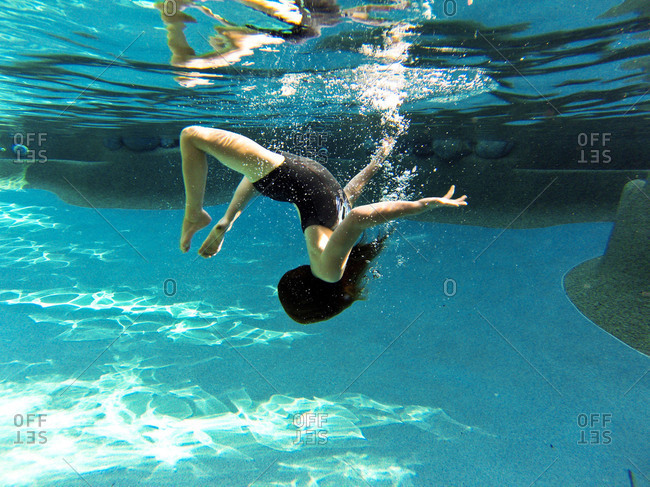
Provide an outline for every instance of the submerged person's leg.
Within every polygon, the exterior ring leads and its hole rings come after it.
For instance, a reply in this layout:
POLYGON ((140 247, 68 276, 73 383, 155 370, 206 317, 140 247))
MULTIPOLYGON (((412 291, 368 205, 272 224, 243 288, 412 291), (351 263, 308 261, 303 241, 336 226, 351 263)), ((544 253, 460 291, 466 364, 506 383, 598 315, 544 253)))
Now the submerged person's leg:
POLYGON ((185 212, 182 226, 180 246, 182 252, 188 252, 192 236, 211 222, 211 217, 203 208, 203 204, 207 175, 207 160, 205 152, 197 148, 191 139, 186 136, 185 129, 181 134, 180 145, 182 161, 182 168, 186 199, 185 206, 185 212))
POLYGON ((191 238, 196 232, 209 224, 211 219, 207 212, 203 209, 203 203, 207 174, 207 161, 206 154, 210 154, 225 166, 242 174, 253 183, 270 172, 284 161, 284 157, 261 146, 245 136, 228 131, 197 126, 191 126, 184 129, 181 133, 180 144, 182 160, 182 166, 186 197, 185 214, 180 243, 181 250, 185 252, 189 249, 191 238))

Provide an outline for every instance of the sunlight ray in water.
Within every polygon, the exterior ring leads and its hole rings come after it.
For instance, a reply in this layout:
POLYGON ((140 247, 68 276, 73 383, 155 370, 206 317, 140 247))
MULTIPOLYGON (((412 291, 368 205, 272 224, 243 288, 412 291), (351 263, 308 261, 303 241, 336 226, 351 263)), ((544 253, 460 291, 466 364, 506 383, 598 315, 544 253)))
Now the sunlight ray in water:
POLYGON ((241 95, 248 103, 258 107, 271 106, 277 109, 290 105, 295 116, 299 116, 302 108, 309 112, 315 106, 322 106, 325 99, 328 104, 337 104, 345 106, 358 106, 361 114, 379 113, 382 117, 381 124, 387 134, 397 137, 408 129, 408 120, 398 112, 404 103, 410 106, 424 103, 449 104, 497 89, 498 84, 483 69, 464 67, 449 69, 426 69, 404 66, 410 44, 407 40, 412 25, 399 23, 385 33, 382 46, 363 45, 359 53, 381 62, 364 64, 352 69, 341 69, 318 73, 287 73, 278 82, 274 80, 258 80, 241 95))
POLYGON ((404 93, 409 102, 454 103, 469 97, 491 91, 497 87, 497 83, 488 76, 483 70, 475 68, 435 69, 424 69, 401 66, 368 64, 357 68, 310 74, 286 74, 280 79, 278 87, 275 80, 253 86, 255 90, 246 93, 247 103, 262 103, 280 106, 310 107, 322 103, 323 99, 345 104, 357 104, 364 91, 360 91, 369 79, 376 79, 385 74, 396 74, 398 69, 404 78, 404 93))
MULTIPOLYGON (((0 446, 0 470, 6 473, 5 480, 20 485, 32 485, 46 479, 53 482, 71 474, 62 457, 82 474, 112 468, 135 468, 149 474, 152 479, 159 473, 189 470, 199 474, 202 462, 210 459, 249 461, 267 448, 282 452, 309 450, 315 452, 322 446, 336 454, 312 458, 297 465, 290 461, 281 465, 281 470, 296 471, 296 475, 350 477, 354 469, 368 479, 383 481, 411 476, 412 472, 394 462, 356 454, 339 454, 341 448, 364 445, 364 429, 395 424, 411 424, 429 432, 439 439, 459 439, 463 434, 480 431, 452 420, 439 408, 382 404, 362 394, 344 394, 339 398, 311 398, 274 395, 265 400, 255 402, 244 389, 232 390, 221 400, 187 381, 174 385, 157 381, 155 375, 158 368, 137 356, 104 366, 100 376, 92 380, 77 380, 68 388, 63 386, 71 379, 57 374, 33 374, 23 382, 0 382, 0 409, 5 417, 34 412, 44 415, 41 427, 47 440, 35 446, 25 444, 24 430, 15 427, 14 445, 7 442, 0 446), (326 429, 327 445, 317 445, 298 440, 306 427, 296 419, 308 415, 327 419, 319 428, 326 429), (418 415, 410 414, 414 409, 423 413, 418 415), (331 463, 339 455, 339 463, 331 463)), ((230 468, 247 469, 246 464, 229 464, 230 468)))

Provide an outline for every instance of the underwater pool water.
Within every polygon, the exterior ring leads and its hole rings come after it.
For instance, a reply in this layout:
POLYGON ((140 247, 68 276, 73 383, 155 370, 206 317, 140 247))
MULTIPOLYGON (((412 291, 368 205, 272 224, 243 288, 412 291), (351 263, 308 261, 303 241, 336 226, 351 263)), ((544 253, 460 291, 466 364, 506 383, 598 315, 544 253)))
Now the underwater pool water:
MULTIPOLYGON (((0 147, 0 412, 0 484, 10 486, 531 486, 650 486, 648 357, 599 328, 571 304, 562 279, 576 265, 604 254, 614 224, 611 208, 594 216, 541 197, 574 180, 580 197, 597 204, 607 177, 618 195, 620 181, 647 176, 648 160, 598 162, 592 192, 580 193, 584 166, 559 165, 539 179, 524 179, 538 159, 554 158, 549 128, 587 136, 578 149, 607 158, 612 132, 620 153, 643 153, 648 127, 648 6, 635 0, 541 1, 525 7, 512 0, 381 2, 372 2, 212 1, 61 1, 9 0, 0 16, 3 51, 0 55, 0 147), (183 208, 178 130, 191 123, 240 130, 273 148, 306 150, 342 179, 359 169, 384 137, 398 142, 372 192, 377 199, 412 199, 461 179, 525 195, 523 204, 508 196, 493 203, 482 193, 469 194, 473 220, 460 210, 443 210, 431 221, 400 221, 368 275, 366 297, 327 322, 304 326, 289 320, 278 301, 277 282, 286 271, 308 262, 297 214, 288 204, 256 198, 232 227, 218 256, 208 260, 177 250, 183 208), (519 138, 533 133, 541 145, 519 138), (536 159, 522 161, 522 150, 536 159)), ((235 182, 211 160, 207 209, 217 219, 235 182)), ((205 232, 194 237, 195 251, 205 232)))
POLYGON ((176 239, 179 212, 102 211, 102 216, 117 226, 113 231, 94 210, 63 206, 52 194, 3 191, 4 231, 2 410, 5 416, 2 473, 5 485, 73 485, 86 480, 92 485, 345 485, 520 485, 543 475, 545 485, 620 485, 635 465, 643 464, 646 421, 643 403, 645 358, 587 321, 568 301, 560 285, 562 274, 575 264, 602 252, 611 224, 589 224, 507 232, 473 263, 475 256, 495 239, 495 229, 401 222, 399 227, 418 251, 396 239, 378 261, 368 299, 320 326, 304 327, 289 322, 277 302, 273 285, 287 266, 287 250, 301 263, 297 239, 256 239, 252 229, 255 219, 284 217, 282 208, 257 208, 246 214, 228 237, 229 254, 206 262, 178 257, 169 242, 176 239), (584 425, 584 415, 607 424, 584 425))

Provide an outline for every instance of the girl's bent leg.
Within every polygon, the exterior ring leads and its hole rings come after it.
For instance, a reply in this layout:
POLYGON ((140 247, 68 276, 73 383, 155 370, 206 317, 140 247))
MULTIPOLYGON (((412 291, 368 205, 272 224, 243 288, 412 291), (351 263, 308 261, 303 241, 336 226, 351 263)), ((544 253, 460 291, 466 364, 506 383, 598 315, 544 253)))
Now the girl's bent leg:
POLYGON ((189 145, 195 149, 211 155, 217 159, 223 165, 245 176, 251 181, 256 181, 270 172, 284 161, 284 157, 280 154, 268 150, 249 138, 242 135, 224 130, 197 126, 190 126, 182 130, 181 140, 185 139, 189 145))
POLYGON ((205 152, 196 147, 190 134, 184 130, 181 134, 180 144, 182 161, 182 167, 186 198, 185 207, 185 213, 182 228, 180 246, 182 252, 188 252, 192 236, 210 223, 211 217, 203 208, 203 204, 207 174, 207 161, 205 152))
POLYGON ((250 181, 256 181, 270 172, 284 161, 283 156, 266 149, 247 137, 228 131, 198 126, 189 126, 182 130, 180 139, 183 175, 186 195, 185 214, 180 245, 182 251, 186 252, 189 248, 192 236, 198 231, 210 223, 211 218, 203 208, 203 204, 207 174, 207 161, 206 154, 210 154, 227 167, 245 176, 250 181))
POLYGON ((185 129, 181 132, 180 145, 182 161, 182 168, 186 198, 186 216, 190 215, 194 216, 202 210, 207 176, 207 162, 206 153, 197 147, 194 138, 190 132, 185 129))

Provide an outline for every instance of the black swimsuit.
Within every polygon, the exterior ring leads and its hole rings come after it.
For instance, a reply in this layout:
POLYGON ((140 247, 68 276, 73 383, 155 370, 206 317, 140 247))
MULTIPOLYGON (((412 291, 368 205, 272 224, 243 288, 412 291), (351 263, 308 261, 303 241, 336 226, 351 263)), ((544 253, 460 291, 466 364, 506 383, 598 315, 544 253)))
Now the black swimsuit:
POLYGON ((290 202, 297 206, 299 212, 303 233, 310 225, 321 225, 333 230, 345 217, 351 209, 349 202, 341 186, 331 173, 323 166, 314 160, 288 153, 282 151, 285 161, 264 177, 252 184, 261 194, 277 201, 290 202))

